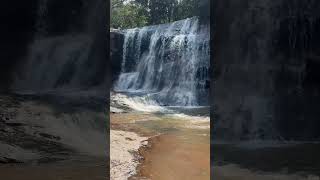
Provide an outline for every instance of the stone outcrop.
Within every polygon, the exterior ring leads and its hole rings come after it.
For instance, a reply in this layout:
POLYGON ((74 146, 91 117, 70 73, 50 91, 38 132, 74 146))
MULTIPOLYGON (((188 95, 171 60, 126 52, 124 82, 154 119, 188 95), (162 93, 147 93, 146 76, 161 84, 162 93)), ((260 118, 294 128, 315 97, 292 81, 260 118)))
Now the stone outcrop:
POLYGON ((121 31, 113 30, 111 31, 110 32, 110 58, 112 79, 112 84, 113 84, 115 80, 116 80, 120 73, 121 69, 122 57, 123 51, 124 35, 121 31))

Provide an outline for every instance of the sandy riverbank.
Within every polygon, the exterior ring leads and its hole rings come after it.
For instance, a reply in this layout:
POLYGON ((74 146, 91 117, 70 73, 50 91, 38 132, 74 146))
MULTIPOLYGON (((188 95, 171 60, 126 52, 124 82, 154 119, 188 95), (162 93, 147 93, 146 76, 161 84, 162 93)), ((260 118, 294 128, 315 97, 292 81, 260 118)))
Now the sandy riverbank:
POLYGON ((147 140, 149 138, 139 136, 135 133, 131 132, 111 130, 110 133, 111 142, 110 147, 110 172, 111 180, 125 180, 136 173, 136 168, 139 162, 138 158, 136 153, 140 147, 145 145, 148 143, 147 140))
POLYGON ((140 153, 144 158, 140 165, 139 163, 138 170, 138 174, 131 179, 139 179, 162 180, 164 179, 169 180, 209 180, 210 178, 210 148, 208 143, 206 143, 206 137, 185 132, 184 134, 166 134, 155 137, 150 140, 150 144, 148 147, 140 149, 140 153))
MULTIPOLYGON (((184 119, 171 119, 166 116, 160 117, 153 114, 148 114, 133 112, 135 113, 111 114, 111 144, 111 180, 124 180, 131 176, 129 179, 149 179, 156 180, 160 179, 175 180, 190 179, 206 180, 210 179, 210 137, 208 128, 199 128, 199 125, 195 126, 189 126, 195 123, 184 119), (134 155, 139 155, 143 158, 138 158, 134 155), (149 139, 145 137, 151 137, 149 139), (148 145, 146 142, 148 139, 148 145)), ((204 127, 209 126, 202 121, 200 124, 204 127)))
POLYGON ((199 109, 176 107, 174 108, 157 106, 149 102, 144 102, 144 99, 138 98, 133 98, 120 94, 111 94, 111 112, 110 116, 111 138, 111 180, 139 180, 143 179, 160 180, 189 180, 210 180, 210 128, 209 109, 201 109, 202 114, 198 114, 199 109), (206 111, 206 114, 202 115, 206 111), (187 115, 188 113, 193 115, 187 115))

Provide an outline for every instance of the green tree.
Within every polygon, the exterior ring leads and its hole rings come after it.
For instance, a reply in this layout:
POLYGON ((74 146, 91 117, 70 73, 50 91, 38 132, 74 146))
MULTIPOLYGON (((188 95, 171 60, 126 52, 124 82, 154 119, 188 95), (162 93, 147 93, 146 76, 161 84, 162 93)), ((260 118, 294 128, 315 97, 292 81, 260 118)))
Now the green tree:
POLYGON ((112 0, 111 26, 115 28, 127 28, 138 27, 148 25, 167 23, 195 16, 198 16, 202 19, 209 20, 210 0, 133 0, 129 1, 123 0, 112 0))
POLYGON ((141 6, 135 4, 134 2, 124 3, 124 0, 112 0, 111 19, 111 27, 114 28, 118 28, 125 29, 130 28, 139 27, 147 25, 148 21, 147 17, 144 15, 144 11, 141 6))
POLYGON ((178 4, 178 0, 135 0, 135 3, 140 5, 145 10, 144 13, 148 18, 148 24, 152 25, 153 24, 167 23, 172 21, 174 20, 173 17, 175 9, 178 4))
POLYGON ((111 9, 119 8, 120 7, 124 4, 125 0, 112 0, 111 3, 111 9))
POLYGON ((166 23, 170 22, 174 20, 173 17, 174 9, 175 11, 177 4, 178 6, 178 1, 176 0, 150 0, 149 4, 150 14, 150 24, 155 24, 166 23))

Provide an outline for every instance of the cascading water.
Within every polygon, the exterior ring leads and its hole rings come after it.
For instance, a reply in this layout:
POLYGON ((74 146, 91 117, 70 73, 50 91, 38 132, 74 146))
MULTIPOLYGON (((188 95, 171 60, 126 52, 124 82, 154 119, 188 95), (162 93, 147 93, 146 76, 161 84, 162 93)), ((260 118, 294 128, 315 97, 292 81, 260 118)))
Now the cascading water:
MULTIPOLYGON (((35 35, 33 41, 29 44, 27 55, 20 62, 14 72, 14 80, 11 87, 15 93, 28 97, 30 95, 36 100, 40 99, 44 104, 40 108, 34 103, 25 103, 29 112, 36 112, 39 110, 37 117, 31 115, 22 110, 19 121, 26 121, 25 124, 36 124, 44 128, 38 131, 60 137, 60 142, 74 148, 78 151, 95 155, 104 155, 107 150, 106 128, 107 126, 105 112, 106 100, 108 93, 108 68, 107 53, 105 50, 106 32, 104 28, 106 0, 96 0, 82 3, 81 1, 63 2, 44 0, 38 1, 38 12, 35 35), (49 18, 53 10, 59 5, 63 5, 71 10, 76 9, 81 15, 79 19, 86 22, 80 30, 69 28, 56 32, 55 27, 62 23, 54 19, 49 18), (74 8, 75 3, 79 5, 79 8, 74 8), (62 114, 59 108, 63 105, 62 114)), ((73 21, 65 25, 73 28, 73 21)))
POLYGON ((180 106, 187 106, 208 105, 208 94, 209 78, 208 73, 210 64, 209 26, 200 24, 199 19, 194 17, 168 24, 145 27, 141 28, 129 29, 124 31, 125 37, 123 48, 123 57, 121 73, 114 87, 114 91, 130 93, 137 93, 145 95, 150 99, 161 105, 180 106))
POLYGON ((35 94, 52 92, 56 94, 58 93, 71 92, 76 93, 82 90, 89 90, 104 98, 106 95, 108 83, 107 78, 108 74, 107 70, 106 53, 102 54, 96 50, 104 48, 99 44, 104 34, 99 37, 98 32, 103 31, 96 29, 105 27, 101 23, 97 21, 96 8, 104 1, 98 0, 94 1, 89 7, 87 12, 85 12, 85 20, 90 20, 91 24, 88 23, 88 27, 84 27, 80 32, 67 32, 62 35, 48 35, 48 30, 46 18, 50 10, 50 0, 39 1, 38 17, 36 27, 35 39, 29 47, 29 51, 27 56, 20 65, 15 74, 15 80, 11 88, 16 92, 21 93, 35 94))

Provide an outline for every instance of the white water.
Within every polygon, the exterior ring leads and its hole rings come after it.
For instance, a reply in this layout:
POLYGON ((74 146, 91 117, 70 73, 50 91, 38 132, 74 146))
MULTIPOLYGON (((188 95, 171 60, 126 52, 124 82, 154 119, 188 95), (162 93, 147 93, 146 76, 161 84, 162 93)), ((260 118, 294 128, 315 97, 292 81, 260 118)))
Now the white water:
POLYGON ((83 80, 81 74, 86 74, 85 68, 83 64, 88 60, 88 56, 92 40, 87 36, 84 35, 80 36, 66 36, 47 38, 35 41, 29 51, 30 53, 16 78, 13 88, 22 91, 27 91, 36 93, 49 91, 55 89, 71 87, 74 87, 83 80))
POLYGON ((209 38, 209 27, 205 25, 200 25, 198 18, 190 18, 169 24, 131 29, 125 31, 125 38, 123 48, 123 57, 121 73, 114 87, 115 91, 124 92, 146 94, 154 101, 161 105, 197 106, 207 104, 208 89, 206 86, 209 80, 208 76, 210 53, 209 38))
MULTIPOLYGON (((139 96, 130 97, 126 95, 118 93, 111 93, 111 101, 115 102, 119 105, 124 106, 131 109, 135 111, 146 113, 160 113, 167 117, 171 119, 182 120, 188 121, 190 123, 188 127, 195 129, 195 128, 208 129, 210 128, 210 125, 207 123, 211 121, 209 116, 202 116, 188 115, 178 110, 169 109, 169 107, 160 106, 155 102, 151 99, 148 99, 148 96, 139 97, 139 96)), ((113 109, 116 107, 112 107, 113 103, 111 103, 111 109, 113 109)), ((122 112, 117 112, 120 113, 124 113, 122 112)), ((190 108, 191 109, 194 107, 190 108)))
POLYGON ((104 26, 97 16, 104 13, 104 8, 101 8, 103 1, 93 1, 88 8, 82 11, 84 21, 89 21, 79 32, 65 32, 59 35, 53 30, 48 29, 49 25, 55 25, 56 22, 49 22, 47 18, 51 11, 50 7, 52 0, 40 0, 38 6, 36 29, 34 40, 30 44, 26 55, 17 66, 14 73, 14 81, 12 84, 12 90, 21 94, 71 94, 75 95, 86 91, 91 94, 97 96, 103 95, 105 98, 108 94, 107 91, 108 84, 107 77, 110 76, 108 72, 108 65, 105 57, 106 54, 100 52, 104 50, 100 39, 106 37, 99 33, 104 26), (91 93, 96 92, 96 94, 91 93))
POLYGON ((160 106, 156 103, 146 97, 129 97, 123 94, 122 94, 116 93, 118 94, 112 94, 111 97, 112 100, 117 102, 117 103, 125 106, 136 111, 145 112, 162 112, 169 111, 165 108, 160 106))
POLYGON ((100 106, 102 100, 107 99, 108 95, 107 90, 108 82, 106 79, 108 72, 106 60, 104 54, 100 54, 100 49, 104 50, 98 41, 105 36, 100 36, 98 28, 102 28, 105 26, 98 20, 97 15, 103 16, 105 2, 101 0, 89 2, 90 8, 81 11, 84 21, 89 20, 91 23, 80 32, 67 32, 57 35, 55 31, 51 32, 47 25, 54 22, 48 22, 46 18, 50 11, 50 0, 40 0, 37 14, 36 33, 34 39, 30 44, 26 55, 21 61, 14 73, 14 81, 11 88, 15 92, 19 94, 25 94, 37 96, 42 100, 48 102, 49 105, 38 105, 36 100, 35 103, 21 103, 21 107, 17 115, 17 121, 42 126, 41 131, 61 137, 60 142, 75 149, 81 153, 100 156, 104 156, 108 150, 106 147, 107 143, 106 133, 107 121, 105 113, 100 106), (60 106, 66 105, 63 112, 57 112, 60 106), (94 104, 98 104, 94 112, 89 107, 94 104), (60 104, 51 103, 52 99, 60 104), (43 94, 51 96, 42 97, 43 94))

